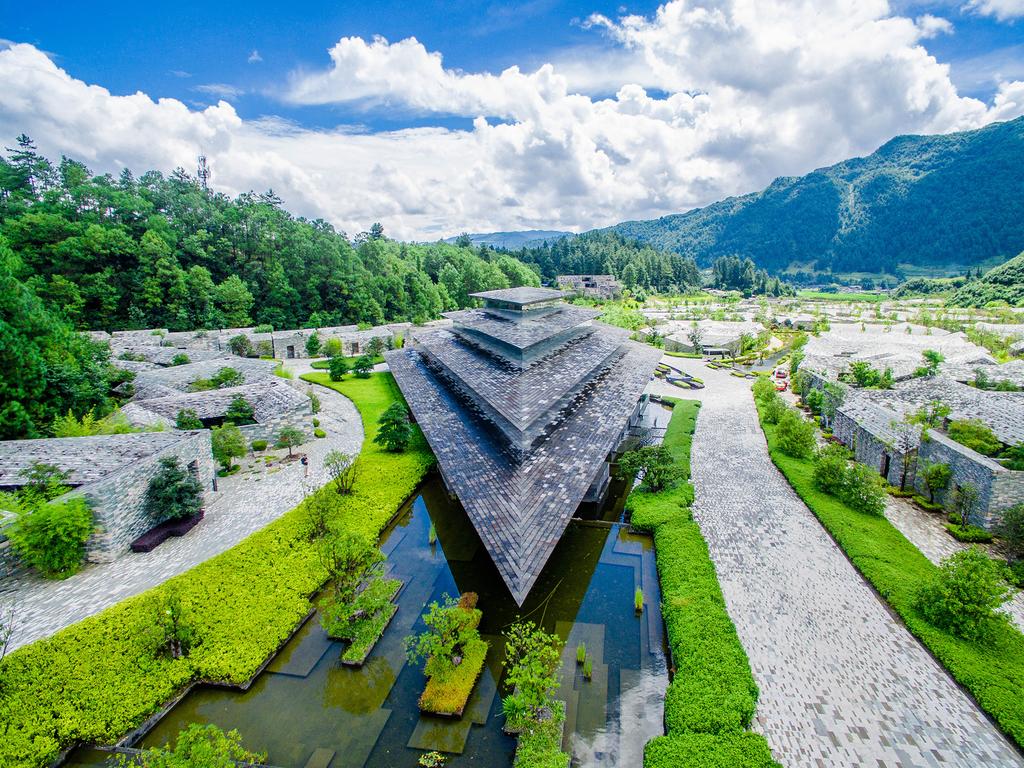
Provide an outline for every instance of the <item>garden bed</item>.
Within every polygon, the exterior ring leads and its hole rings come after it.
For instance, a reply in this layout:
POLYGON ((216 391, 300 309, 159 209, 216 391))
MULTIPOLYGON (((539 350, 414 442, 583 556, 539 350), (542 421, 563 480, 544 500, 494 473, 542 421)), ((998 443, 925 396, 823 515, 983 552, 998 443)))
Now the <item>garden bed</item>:
POLYGON ((197 514, 189 517, 164 521, 130 543, 131 551, 138 553, 146 553, 151 551, 171 537, 182 537, 191 530, 204 518, 205 510, 201 509, 197 514))
POLYGON ((398 610, 398 605, 391 602, 401 589, 402 583, 394 578, 384 581, 378 582, 387 593, 388 604, 373 616, 367 617, 353 626, 345 638, 330 638, 334 639, 349 639, 351 643, 341 656, 342 664, 349 666, 361 666, 383 634, 398 610))
POLYGON ((569 768, 571 757, 560 750, 564 734, 565 712, 565 702, 557 701, 552 711, 552 716, 548 719, 535 721, 518 734, 518 741, 513 764, 514 768, 569 768))
MULTIPOLYGON (((744 732, 753 715, 759 693, 745 652, 727 611, 707 545, 688 508, 693 500, 693 487, 685 481, 675 487, 655 493, 635 488, 626 501, 634 527, 654 533, 655 551, 662 593, 662 612, 675 673, 665 696, 665 717, 668 735, 651 740, 645 749, 644 768, 673 768, 707 766, 766 768, 777 766, 762 735, 744 732)), ((681 400, 675 402, 663 443, 672 453, 687 480, 690 474, 690 452, 700 402, 681 400)))
POLYGON ((419 700, 419 709, 430 714, 451 717, 461 717, 475 685, 482 673, 488 649, 487 642, 479 638, 473 638, 462 649, 462 662, 449 673, 443 676, 436 675, 429 678, 424 691, 419 700))

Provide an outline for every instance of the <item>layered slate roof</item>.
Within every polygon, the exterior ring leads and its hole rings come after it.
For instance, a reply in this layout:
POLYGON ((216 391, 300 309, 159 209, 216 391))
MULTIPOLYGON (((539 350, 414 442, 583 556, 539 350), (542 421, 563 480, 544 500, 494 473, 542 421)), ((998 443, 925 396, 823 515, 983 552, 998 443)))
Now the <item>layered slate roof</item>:
POLYGON ((626 331, 592 322, 596 313, 559 302, 562 292, 532 288, 484 292, 485 309, 451 313, 453 327, 416 332, 407 348, 386 353, 387 361, 436 456, 449 488, 458 496, 515 599, 522 604, 584 496, 618 442, 661 354, 656 349, 629 341, 626 331), (532 347, 543 352, 525 356, 521 352, 532 347))

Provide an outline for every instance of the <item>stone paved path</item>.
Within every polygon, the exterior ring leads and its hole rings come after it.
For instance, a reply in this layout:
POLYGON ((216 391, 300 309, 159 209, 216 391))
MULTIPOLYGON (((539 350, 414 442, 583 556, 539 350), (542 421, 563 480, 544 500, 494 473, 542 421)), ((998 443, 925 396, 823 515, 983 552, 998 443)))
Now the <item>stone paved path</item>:
POLYGON ((761 693, 754 729, 764 733, 776 757, 789 768, 929 766, 1023 766, 1022 757, 873 593, 770 461, 746 381, 707 369, 698 361, 674 360, 707 382, 707 388, 691 394, 703 401, 691 459, 696 495, 694 514, 707 540, 729 610, 750 659, 761 693))
MULTIPOLYGON (((891 523, 932 562, 938 564, 945 558, 970 546, 954 539, 947 533, 943 525, 944 519, 941 514, 929 513, 921 509, 906 499, 894 497, 888 497, 885 514, 891 523)), ((1012 599, 1005 604, 1004 609, 1008 613, 1019 628, 1024 629, 1024 592, 1017 592, 1012 599)), ((986 547, 991 556, 1006 558, 1005 553, 996 551, 993 547, 986 547)))
MULTIPOLYGON (((65 581, 47 581, 31 576, 0 582, 0 603, 14 602, 17 610, 17 624, 11 643, 11 650, 43 637, 94 614, 115 603, 153 587, 224 551, 294 507, 304 497, 304 488, 323 485, 327 478, 323 468, 323 458, 331 449, 357 454, 363 441, 362 424, 357 410, 350 400, 330 389, 315 387, 323 407, 318 417, 328 436, 311 442, 297 449, 309 456, 309 477, 305 478, 299 462, 281 466, 276 472, 243 472, 219 480, 219 490, 212 504, 207 504, 205 519, 184 537, 170 539, 150 553, 126 555, 112 563, 87 565, 80 573, 65 581)), ((298 385, 304 392, 308 385, 299 381, 298 385)))

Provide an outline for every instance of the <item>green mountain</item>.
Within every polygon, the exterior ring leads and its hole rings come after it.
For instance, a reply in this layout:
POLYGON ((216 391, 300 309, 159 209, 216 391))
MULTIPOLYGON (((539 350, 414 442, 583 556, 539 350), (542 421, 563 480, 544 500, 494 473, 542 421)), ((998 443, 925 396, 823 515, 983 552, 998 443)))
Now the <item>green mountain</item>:
POLYGON ((1024 252, 988 272, 983 277, 964 286, 955 293, 950 303, 957 306, 978 307, 994 301, 1003 301, 1015 306, 1024 306, 1024 252))
POLYGON ((1024 249, 1024 117, 977 130, 936 136, 902 136, 893 139, 869 156, 847 160, 800 177, 780 177, 761 192, 730 198, 690 212, 647 221, 628 221, 612 227, 617 233, 692 257, 704 268, 725 254, 751 258, 759 266, 778 273, 791 267, 821 271, 895 273, 899 265, 963 267, 1004 259, 1024 249))
MULTIPOLYGON (((517 231, 467 234, 471 245, 486 245, 491 247, 512 250, 570 237, 573 233, 564 231, 538 230, 528 230, 524 231, 517 231)), ((460 241, 463 235, 445 238, 444 242, 454 244, 460 241)))

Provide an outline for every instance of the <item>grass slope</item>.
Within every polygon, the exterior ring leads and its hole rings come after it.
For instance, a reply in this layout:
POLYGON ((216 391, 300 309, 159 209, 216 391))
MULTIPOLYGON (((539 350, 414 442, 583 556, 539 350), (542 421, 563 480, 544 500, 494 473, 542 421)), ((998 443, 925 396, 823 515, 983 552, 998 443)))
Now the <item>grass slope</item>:
POLYGON ((797 459, 786 455, 777 446, 775 427, 761 420, 772 459, 794 489, 834 538, 856 567, 900 616, 910 630, 975 698, 981 706, 1018 745, 1024 747, 1024 635, 1011 627, 1003 628, 991 645, 960 639, 929 624, 915 606, 917 592, 936 577, 938 569, 884 517, 856 512, 834 497, 819 490, 813 483, 813 462, 809 459, 797 459))
MULTIPOLYGON (((693 487, 686 481, 675 488, 655 493, 636 488, 627 499, 634 526, 653 532, 662 593, 662 610, 676 672, 666 694, 665 713, 668 735, 651 740, 645 748, 644 768, 678 768, 712 766, 739 768, 765 768, 777 766, 763 737, 745 731, 755 711, 758 692, 745 652, 724 604, 714 565, 697 523, 693 522, 689 507, 693 500, 693 487)), ((700 402, 674 399, 674 410, 664 441, 689 479, 690 453, 700 402)))
MULTIPOLYGON (((157 710, 190 682, 199 679, 240 683, 251 677, 309 611, 311 598, 327 578, 304 531, 304 513, 302 504, 229 550, 163 584, 10 654, 0 665, 0 767, 31 768, 48 764, 64 749, 80 742, 112 742, 157 710), (201 640, 186 659, 171 660, 155 654, 152 628, 163 597, 173 590, 179 594, 185 618, 201 640)), ((376 535, 411 494, 434 463, 420 433, 405 454, 388 454, 372 442, 380 413, 401 396, 390 374, 374 374, 370 379, 353 379, 328 385, 353 399, 362 416, 366 437, 358 463, 361 470, 352 494, 337 498, 334 513, 337 523, 376 535)), ((319 382, 318 374, 307 378, 319 382)))

